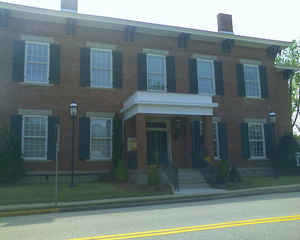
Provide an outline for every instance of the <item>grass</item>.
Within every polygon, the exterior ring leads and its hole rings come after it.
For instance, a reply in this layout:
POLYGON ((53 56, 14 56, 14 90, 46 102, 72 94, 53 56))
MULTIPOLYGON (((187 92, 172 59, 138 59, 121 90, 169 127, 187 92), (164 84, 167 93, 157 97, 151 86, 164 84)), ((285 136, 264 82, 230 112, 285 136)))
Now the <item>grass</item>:
POLYGON ((229 190, 240 189, 253 188, 257 187, 276 186, 283 185, 300 184, 300 176, 280 176, 279 178, 267 177, 245 177, 243 178, 243 182, 239 183, 229 183, 228 182, 227 187, 229 190))
MULTIPOLYGON (((59 185, 59 201, 73 201, 96 200, 114 198, 148 196, 166 194, 170 192, 167 190, 156 190, 155 188, 145 185, 141 186, 128 184, 114 183, 92 182, 94 183, 82 183, 71 189, 68 184, 63 184, 59 185)), ((37 203, 53 202, 55 199, 55 184, 25 184, 23 185, 10 185, 0 186, 0 205, 16 204, 37 203)))

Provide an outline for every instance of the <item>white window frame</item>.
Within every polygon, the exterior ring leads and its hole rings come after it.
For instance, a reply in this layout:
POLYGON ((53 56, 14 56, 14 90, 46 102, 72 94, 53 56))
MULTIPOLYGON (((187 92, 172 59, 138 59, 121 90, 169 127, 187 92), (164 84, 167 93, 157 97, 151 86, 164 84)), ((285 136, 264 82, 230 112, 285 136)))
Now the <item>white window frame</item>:
POLYGON ((30 41, 25 41, 25 56, 24 65, 25 63, 24 70, 24 83, 36 84, 40 84, 49 85, 50 67, 50 43, 46 42, 30 41), (26 79, 27 73, 27 54, 28 44, 32 44, 45 45, 48 47, 48 61, 47 78, 47 82, 37 81, 30 81, 26 79))
POLYGON ((249 154, 250 155, 249 160, 263 160, 267 159, 266 154, 266 146, 265 137, 264 126, 264 122, 262 121, 250 121, 246 124, 248 124, 248 132, 249 154), (251 125, 260 125, 260 126, 262 130, 262 134, 263 150, 263 155, 261 156, 251 156, 250 146, 250 142, 257 142, 256 140, 251 141, 249 132, 250 126, 251 125))
MULTIPOLYGON (((45 157, 41 158, 28 157, 24 157, 24 160, 37 161, 45 161, 47 160, 48 150, 48 116, 40 115, 22 115, 22 154, 24 154, 24 142, 25 136, 24 137, 25 128, 25 122, 24 118, 29 117, 37 117, 42 118, 46 120, 45 140, 45 157)), ((36 138, 40 138, 42 137, 31 136, 27 136, 26 137, 36 138)))
POLYGON ((261 86, 261 82, 259 69, 259 65, 255 64, 243 64, 244 78, 245 92, 245 96, 246 98, 261 99, 262 97, 261 86), (246 77, 246 72, 245 74, 246 68, 247 67, 255 67, 257 70, 257 81, 259 92, 259 96, 251 96, 247 95, 246 84, 246 82, 256 82, 252 80, 247 80, 246 77))
POLYGON ((112 160, 113 142, 113 119, 109 117, 91 117, 90 120, 90 161, 102 161, 100 160, 108 161, 112 160), (111 147, 110 156, 106 158, 107 157, 97 158, 93 157, 92 150, 92 121, 94 120, 110 120, 111 124, 111 137, 99 137, 96 139, 100 139, 105 140, 110 139, 111 141, 111 147))
POLYGON ((216 146, 217 150, 216 148, 217 155, 214 155, 214 159, 218 160, 222 159, 220 157, 220 149, 219 136, 219 132, 218 121, 213 121, 212 124, 215 125, 215 129, 216 131, 215 136, 216 134, 216 139, 213 139, 213 142, 216 141, 216 146))
POLYGON ((109 89, 113 88, 113 59, 112 50, 110 49, 92 48, 90 48, 90 87, 95 88, 105 88, 109 89), (93 51, 104 52, 109 52, 111 56, 110 62, 111 66, 110 81, 110 86, 105 86, 103 85, 99 86, 93 85, 93 80, 92 82, 93 76, 93 69, 104 70, 108 70, 101 67, 93 67, 93 62, 92 53, 93 51))
POLYGON ((198 90, 198 94, 201 95, 205 95, 212 96, 216 95, 215 77, 215 71, 214 64, 214 60, 210 59, 200 58, 196 58, 197 68, 197 76, 198 90), (199 85, 199 80, 200 82, 201 78, 199 78, 198 68, 200 64, 200 62, 207 62, 211 64, 212 68, 212 93, 201 93, 200 90, 199 85))
MULTIPOLYGON (((167 71, 166 66, 167 68, 166 63, 166 57, 165 55, 157 54, 146 54, 147 69, 147 91, 156 92, 166 92, 167 90, 167 71), (159 57, 160 57, 164 59, 164 70, 165 70, 163 74, 164 76, 164 89, 162 90, 155 90, 151 89, 148 87, 149 85, 149 58, 150 56, 159 57)), ((159 74, 158 72, 157 74, 159 74)))

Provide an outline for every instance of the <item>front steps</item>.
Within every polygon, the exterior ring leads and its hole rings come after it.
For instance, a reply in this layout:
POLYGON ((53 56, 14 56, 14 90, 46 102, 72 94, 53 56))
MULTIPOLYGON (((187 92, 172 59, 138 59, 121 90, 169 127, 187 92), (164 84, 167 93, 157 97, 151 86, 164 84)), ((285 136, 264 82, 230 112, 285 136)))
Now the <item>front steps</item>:
POLYGON ((179 188, 180 190, 189 189, 209 188, 210 188, 210 186, 206 181, 200 170, 194 169, 178 169, 178 174, 179 188))

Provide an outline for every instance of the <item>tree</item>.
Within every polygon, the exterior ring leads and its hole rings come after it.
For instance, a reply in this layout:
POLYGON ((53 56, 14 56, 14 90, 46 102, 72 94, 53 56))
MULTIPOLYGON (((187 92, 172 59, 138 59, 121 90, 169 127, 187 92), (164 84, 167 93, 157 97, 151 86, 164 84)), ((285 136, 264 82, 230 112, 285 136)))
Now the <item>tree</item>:
MULTIPOLYGON (((293 119, 292 120, 292 126, 294 129, 294 125, 298 130, 300 127, 297 123, 297 119, 299 115, 300 105, 300 93, 299 95, 300 87, 300 71, 297 71, 291 76, 289 84, 289 89, 291 97, 291 115, 293 119)), ((300 43, 295 40, 294 40, 290 46, 282 51, 280 55, 277 56, 275 60, 275 64, 288 66, 300 68, 300 43)))

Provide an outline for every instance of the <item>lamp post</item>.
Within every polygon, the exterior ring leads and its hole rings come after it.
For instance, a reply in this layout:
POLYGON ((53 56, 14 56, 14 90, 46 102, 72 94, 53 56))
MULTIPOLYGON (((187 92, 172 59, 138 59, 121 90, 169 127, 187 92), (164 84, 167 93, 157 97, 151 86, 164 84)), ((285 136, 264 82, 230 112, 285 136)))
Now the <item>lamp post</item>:
POLYGON ((271 128, 271 129, 272 149, 272 159, 271 159, 273 162, 274 177, 276 178, 278 177, 277 166, 278 168, 276 161, 276 143, 275 125, 276 123, 276 113, 274 112, 270 112, 269 115, 270 122, 271 128))
POLYGON ((70 187, 74 187, 75 186, 74 181, 74 143, 75 127, 75 120, 77 116, 78 108, 78 106, 73 100, 69 107, 70 113, 70 115, 72 119, 72 169, 71 182, 70 187))

